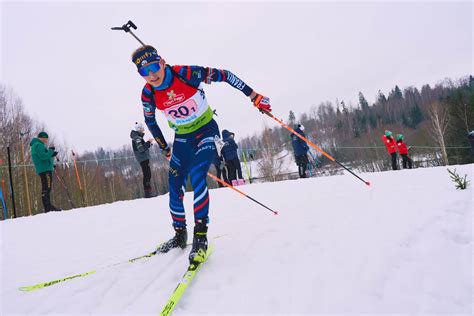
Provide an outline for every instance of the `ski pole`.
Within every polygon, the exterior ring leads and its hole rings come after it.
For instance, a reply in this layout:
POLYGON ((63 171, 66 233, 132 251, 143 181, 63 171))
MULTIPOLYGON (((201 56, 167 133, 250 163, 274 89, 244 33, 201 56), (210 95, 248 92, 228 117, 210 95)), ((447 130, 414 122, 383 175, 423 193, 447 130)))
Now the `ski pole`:
MULTIPOLYGON (((274 215, 278 215, 278 211, 275 211, 268 207, 251 197, 241 191, 230 185, 226 182, 218 178, 212 174, 208 172, 207 175, 216 181, 227 187, 228 187, 246 197, 273 213, 274 215)), ((165 158, 169 161, 171 158, 169 157, 165 158)))
POLYGON ((21 159, 23 164, 23 168, 24 182, 25 190, 29 216, 33 215, 32 214, 32 211, 30 199, 29 190, 28 180, 24 151, 24 147, 23 136, 28 135, 29 131, 26 132, 20 132, 21 154, 21 159))
POLYGON ((270 211, 275 215, 278 215, 278 211, 275 211, 268 207, 251 197, 222 180, 210 173, 206 174, 213 179, 226 186, 237 192, 253 201, 263 207, 270 211))
POLYGON ((320 152, 330 160, 336 163, 342 167, 356 177, 363 182, 368 186, 370 186, 370 182, 363 179, 357 175, 349 169, 335 159, 318 146, 309 140, 298 133, 293 129, 287 125, 281 120, 275 117, 274 115, 267 111, 261 110, 262 113, 265 114, 276 121, 291 132, 304 141, 309 145, 320 152))
POLYGON ((137 27, 130 19, 127 23, 120 27, 113 27, 110 29, 115 30, 122 30, 126 32, 126 33, 130 33, 142 46, 145 46, 145 44, 132 32, 130 28, 137 29, 137 27))
POLYGON ((76 155, 74 151, 72 150, 73 159, 74 165, 75 170, 76 178, 80 191, 82 199, 82 205, 85 206, 86 206, 85 203, 84 195, 80 178, 77 166, 76 159, 76 155))
MULTIPOLYGON (((75 208, 74 203, 72 201, 68 188, 66 184, 63 180, 59 175, 58 170, 55 174, 58 180, 64 189, 65 189, 68 200, 68 201, 73 209, 75 208)), ((59 159, 56 160, 59 162, 59 159)))

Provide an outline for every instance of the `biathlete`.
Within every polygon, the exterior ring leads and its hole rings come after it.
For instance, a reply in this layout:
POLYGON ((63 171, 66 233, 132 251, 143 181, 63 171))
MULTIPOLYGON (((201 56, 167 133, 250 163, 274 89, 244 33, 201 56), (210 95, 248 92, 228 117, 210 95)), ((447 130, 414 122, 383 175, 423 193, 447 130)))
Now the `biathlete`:
POLYGON ((209 217, 209 195, 206 181, 207 173, 216 154, 215 136, 220 137, 217 123, 213 120, 213 112, 208 103, 201 83, 225 82, 244 93, 260 111, 271 111, 269 99, 257 93, 249 86, 230 71, 212 68, 196 66, 171 66, 166 64, 155 48, 148 44, 139 48, 133 53, 132 60, 140 74, 146 82, 141 96, 146 124, 160 148, 170 160, 169 173, 169 205, 175 236, 167 242, 161 246, 159 250, 165 252, 175 247, 186 248, 187 234, 185 212, 183 204, 185 182, 189 175, 194 192, 194 228, 193 243, 189 258, 191 263, 204 261, 208 243, 207 236, 209 217), (155 113, 157 109, 167 118, 169 126, 175 131, 175 136, 172 155, 169 147, 155 118, 155 113))

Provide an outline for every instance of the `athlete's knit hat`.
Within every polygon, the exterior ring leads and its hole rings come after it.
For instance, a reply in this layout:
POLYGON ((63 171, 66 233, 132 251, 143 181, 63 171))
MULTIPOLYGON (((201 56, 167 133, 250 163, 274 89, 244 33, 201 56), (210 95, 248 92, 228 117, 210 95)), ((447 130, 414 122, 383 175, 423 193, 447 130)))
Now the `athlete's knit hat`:
POLYGON ((388 137, 392 135, 392 132, 388 130, 385 130, 385 136, 388 137))
POLYGON ((37 137, 40 138, 44 138, 48 139, 49 137, 47 133, 43 131, 39 133, 37 137))
POLYGON ((135 51, 132 56, 132 62, 137 66, 137 70, 149 63, 159 61, 161 60, 161 58, 158 54, 156 49, 152 46, 148 45, 145 45, 135 51))
POLYGON ((397 134, 396 138, 398 139, 396 140, 403 140, 404 137, 403 134, 397 134))

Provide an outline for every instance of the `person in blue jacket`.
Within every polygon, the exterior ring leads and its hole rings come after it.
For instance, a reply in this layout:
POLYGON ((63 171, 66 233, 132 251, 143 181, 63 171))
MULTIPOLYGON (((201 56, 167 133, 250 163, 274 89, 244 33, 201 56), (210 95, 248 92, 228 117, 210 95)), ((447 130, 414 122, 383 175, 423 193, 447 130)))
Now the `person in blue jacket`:
POLYGON ((237 152, 238 146, 234 140, 235 134, 227 130, 222 130, 222 137, 225 144, 222 149, 221 153, 225 161, 228 172, 228 179, 230 184, 234 185, 238 184, 239 179, 243 180, 242 173, 241 164, 237 152))
POLYGON ((183 201, 184 193, 182 188, 189 178, 193 188, 194 194, 193 212, 194 218, 193 244, 189 256, 190 263, 203 262, 206 254, 208 245, 207 236, 208 231, 210 198, 206 180, 208 171, 216 154, 215 138, 220 136, 218 125, 213 118, 214 113, 208 102, 203 85, 220 82, 224 82, 245 95, 257 109, 263 112, 271 112, 270 99, 258 93, 229 70, 193 65, 168 65, 153 46, 145 45, 132 52, 132 61, 138 73, 143 79, 145 83, 141 91, 141 98, 145 122, 159 147, 170 160, 169 171, 169 205, 172 224, 176 235, 160 247, 160 252, 165 252, 172 248, 185 248, 187 244, 187 228, 185 212, 183 201), (163 114, 175 134, 172 152, 158 124, 155 116, 157 112, 163 114))
MULTIPOLYGON (((216 172, 216 177, 224 181, 229 184, 230 184, 227 174, 227 168, 224 161, 222 157, 222 155, 218 155, 217 152, 214 158, 213 162, 216 172)), ((217 182, 219 187, 224 187, 224 186, 221 182, 217 182)))
POLYGON ((474 130, 472 130, 468 135, 468 139, 470 143, 471 147, 471 154, 473 154, 474 156, 474 130))
MULTIPOLYGON (((307 155, 309 148, 305 141, 300 138, 294 134, 292 134, 291 137, 293 149, 294 151, 295 161, 298 167, 299 177, 302 178, 307 178, 306 172, 309 161, 307 155)), ((299 134, 304 137, 306 137, 304 130, 304 126, 301 124, 296 124, 293 129, 299 134)))

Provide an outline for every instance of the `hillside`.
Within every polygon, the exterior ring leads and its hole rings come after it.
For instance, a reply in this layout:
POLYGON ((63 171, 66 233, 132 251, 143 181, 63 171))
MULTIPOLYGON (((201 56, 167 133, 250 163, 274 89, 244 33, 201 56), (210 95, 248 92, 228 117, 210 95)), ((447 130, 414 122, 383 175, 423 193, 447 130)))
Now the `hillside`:
MULTIPOLYGON (((249 200, 226 188, 211 190, 211 218, 209 236, 215 250, 175 310, 175 315, 278 314, 431 314, 444 313, 471 315, 473 306, 472 242, 473 198, 472 185, 469 190, 459 191, 454 188, 445 167, 430 168, 363 174, 373 184, 369 188, 350 175, 295 180, 240 186, 241 190, 280 213, 276 216, 249 200)), ((55 213, 43 214, 0 222, 2 255, 1 266, 1 315, 55 315, 59 314, 118 315, 158 314, 175 287, 186 267, 188 250, 176 250, 130 264, 126 260, 145 254, 172 235, 167 196, 122 202, 55 213), (98 269, 97 273, 31 292, 20 292, 17 287, 53 280, 88 271, 98 269)), ((459 173, 473 179, 473 165, 455 166, 459 173)), ((187 215, 191 218, 192 192, 186 195, 187 215)))

